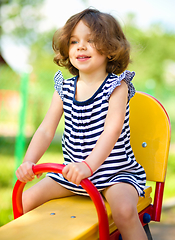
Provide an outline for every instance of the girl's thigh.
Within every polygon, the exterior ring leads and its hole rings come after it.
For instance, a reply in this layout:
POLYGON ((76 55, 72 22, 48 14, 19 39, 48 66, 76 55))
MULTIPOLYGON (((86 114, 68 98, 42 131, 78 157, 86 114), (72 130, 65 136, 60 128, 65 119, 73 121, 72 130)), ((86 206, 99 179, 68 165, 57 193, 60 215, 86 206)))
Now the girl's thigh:
POLYGON ((139 197, 137 191, 131 184, 123 183, 118 183, 109 187, 103 191, 103 194, 108 202, 111 208, 111 211, 114 213, 124 213, 124 214, 128 212, 128 214, 134 211, 137 211, 137 205, 139 197))
POLYGON ((71 192, 49 177, 46 177, 40 181, 36 184, 34 185, 23 193, 22 202, 23 200, 23 206, 24 212, 27 212, 35 208, 48 201, 53 199, 65 197, 70 196, 75 194, 71 192))
POLYGON ((132 239, 139 240, 146 240, 147 238, 140 221, 138 215, 137 211, 138 195, 137 191, 132 185, 125 183, 119 183, 107 188, 103 193, 110 205, 113 218, 113 219, 121 234, 123 239, 134 240, 132 239))

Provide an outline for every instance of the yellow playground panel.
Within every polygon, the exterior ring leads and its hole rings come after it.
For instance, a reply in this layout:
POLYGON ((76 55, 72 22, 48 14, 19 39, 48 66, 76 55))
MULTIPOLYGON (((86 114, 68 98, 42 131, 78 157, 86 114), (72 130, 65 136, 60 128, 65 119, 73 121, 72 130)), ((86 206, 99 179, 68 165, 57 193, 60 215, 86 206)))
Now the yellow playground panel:
MULTIPOLYGON (((87 178, 80 183, 84 187, 89 194, 91 198, 82 196, 76 196, 49 201, 36 209, 22 216, 22 205, 21 198, 24 184, 19 181, 15 185, 13 193, 13 207, 15 220, 7 224, 0 228, 0 240, 18 240, 22 239, 26 240, 30 239, 51 240, 93 240, 97 239, 104 240, 117 240, 122 238, 113 221, 110 208, 108 204, 101 196, 91 182, 87 178)), ((152 191, 151 187, 145 187, 145 198, 140 198, 137 207, 140 220, 145 229, 149 240, 153 239, 148 226, 149 221, 160 221, 163 195, 170 141, 170 123, 168 115, 162 105, 154 98, 144 93, 138 92, 130 102, 130 119, 131 145, 137 160, 145 169, 147 176, 147 180, 155 182, 156 186, 153 195, 153 201, 150 195, 152 191)), ((63 166, 59 164, 38 164, 34 170, 35 174, 52 170, 61 173, 63 166)))

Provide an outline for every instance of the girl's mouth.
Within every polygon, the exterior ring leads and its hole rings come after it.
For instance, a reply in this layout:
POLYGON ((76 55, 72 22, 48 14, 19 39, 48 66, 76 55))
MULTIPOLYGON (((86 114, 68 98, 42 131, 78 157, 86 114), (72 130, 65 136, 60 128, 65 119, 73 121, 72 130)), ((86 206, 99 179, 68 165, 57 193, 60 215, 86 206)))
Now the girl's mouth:
POLYGON ((86 60, 92 57, 85 55, 78 55, 77 58, 79 60, 86 60))

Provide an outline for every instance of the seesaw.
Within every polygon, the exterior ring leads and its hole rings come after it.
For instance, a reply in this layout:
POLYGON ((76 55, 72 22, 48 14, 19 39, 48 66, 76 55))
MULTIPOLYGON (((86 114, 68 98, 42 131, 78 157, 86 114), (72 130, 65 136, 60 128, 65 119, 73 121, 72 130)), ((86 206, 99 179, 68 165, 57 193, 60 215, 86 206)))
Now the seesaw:
MULTIPOLYGON (((89 193, 90 197, 78 196, 52 200, 35 209, 27 214, 23 215, 21 195, 25 184, 18 181, 16 182, 13 193, 13 202, 14 220, 0 228, 0 240, 18 240, 22 239, 26 240, 30 239, 51 240, 83 240, 87 239, 92 240, 98 239, 103 240, 117 240, 122 238, 118 230, 113 221, 110 208, 107 202, 103 199, 94 186, 88 179, 84 179, 81 183, 82 187, 89 193)), ((150 195, 153 189, 149 186, 145 188, 145 198, 140 198, 137 207, 140 220, 147 234, 149 240, 152 239, 148 224, 151 221, 160 221, 165 180, 169 149, 170 141, 170 123, 169 118, 164 108, 155 98, 143 93, 137 92, 135 96, 130 103, 130 119, 131 141, 131 145, 137 160, 145 169, 148 181, 156 182, 155 191, 153 195, 153 202, 150 195)), ((34 167, 35 174, 50 171, 61 173, 63 165, 55 164, 39 164, 34 167)))

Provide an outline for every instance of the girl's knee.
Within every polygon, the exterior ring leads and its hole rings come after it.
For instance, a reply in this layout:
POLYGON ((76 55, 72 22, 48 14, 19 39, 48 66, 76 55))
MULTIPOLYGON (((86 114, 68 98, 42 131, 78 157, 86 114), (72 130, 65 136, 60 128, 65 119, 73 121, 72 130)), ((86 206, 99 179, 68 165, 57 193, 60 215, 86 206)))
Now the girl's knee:
POLYGON ((134 187, 128 184, 122 183, 111 186, 110 188, 109 188, 104 192, 105 196, 108 201, 110 205, 114 221, 117 222, 123 223, 123 224, 134 221, 138 216, 137 209, 138 195, 134 187))
POLYGON ((25 191, 24 193, 23 191, 22 198, 22 203, 23 209, 23 213, 26 213, 30 211, 31 209, 32 211, 32 206, 31 208, 32 202, 32 198, 28 196, 27 191, 25 191))
POLYGON ((139 217, 138 216, 137 209, 135 205, 127 201, 128 202, 123 203, 118 206, 115 207, 112 212, 113 212, 113 217, 115 222, 120 222, 120 224, 127 224, 131 222, 135 219, 139 217))
POLYGON ((23 213, 26 213, 32 210, 37 207, 43 203, 42 201, 42 197, 37 190, 37 186, 36 185, 38 184, 35 185, 23 192, 22 197, 23 213))

